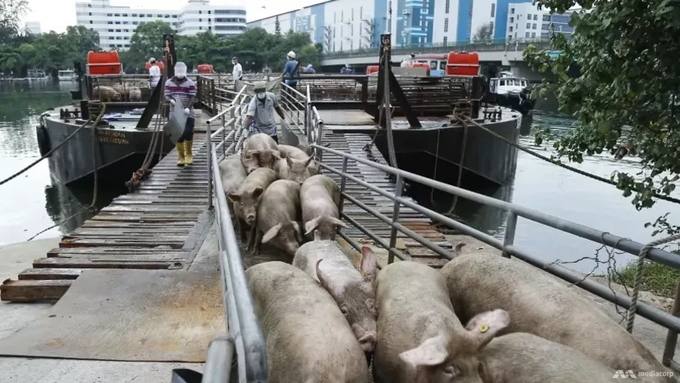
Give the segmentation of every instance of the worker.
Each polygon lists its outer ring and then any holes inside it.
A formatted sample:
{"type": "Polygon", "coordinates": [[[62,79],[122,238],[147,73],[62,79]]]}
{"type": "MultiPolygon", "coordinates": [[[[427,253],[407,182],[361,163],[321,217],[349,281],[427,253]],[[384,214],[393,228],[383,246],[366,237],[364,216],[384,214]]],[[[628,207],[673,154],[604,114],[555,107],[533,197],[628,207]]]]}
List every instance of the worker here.
{"type": "Polygon", "coordinates": [[[157,64],[156,60],[153,57],[149,59],[150,66],[149,69],[149,79],[150,87],[152,90],[156,87],[160,80],[162,75],[160,68],[157,64]]]}
{"type": "Polygon", "coordinates": [[[191,165],[193,162],[192,148],[195,120],[193,112],[193,106],[197,92],[196,83],[187,77],[187,67],[185,63],[181,62],[177,62],[174,67],[175,76],[166,81],[164,91],[165,96],[172,106],[173,110],[177,107],[183,108],[187,118],[183,134],[177,141],[176,146],[178,157],[177,166],[191,165]]]}
{"type": "Polygon", "coordinates": [[[308,64],[304,71],[305,73],[314,74],[315,74],[315,70],[312,65],[313,64],[308,64]]]}
{"type": "Polygon", "coordinates": [[[278,139],[277,124],[274,113],[278,114],[282,120],[286,118],[274,94],[266,91],[266,84],[263,82],[257,82],[254,87],[254,91],[256,96],[252,98],[247,110],[243,128],[249,130],[250,134],[261,133],[269,135],[278,143],[278,139]],[[256,126],[251,126],[254,122],[256,126]]]}
{"type": "MultiPolygon", "coordinates": [[[[281,79],[285,79],[285,83],[291,88],[296,89],[299,76],[299,71],[300,63],[296,60],[296,56],[295,52],[291,51],[287,54],[287,61],[284,67],[281,79]]],[[[284,94],[288,94],[292,99],[295,99],[294,93],[286,91],[284,94]]],[[[284,87],[285,91],[287,89],[284,87]]]]}
{"type": "Polygon", "coordinates": [[[237,57],[233,57],[232,60],[233,67],[232,74],[234,82],[234,89],[236,92],[240,91],[239,85],[238,83],[243,80],[243,71],[242,66],[238,61],[237,57]]]}

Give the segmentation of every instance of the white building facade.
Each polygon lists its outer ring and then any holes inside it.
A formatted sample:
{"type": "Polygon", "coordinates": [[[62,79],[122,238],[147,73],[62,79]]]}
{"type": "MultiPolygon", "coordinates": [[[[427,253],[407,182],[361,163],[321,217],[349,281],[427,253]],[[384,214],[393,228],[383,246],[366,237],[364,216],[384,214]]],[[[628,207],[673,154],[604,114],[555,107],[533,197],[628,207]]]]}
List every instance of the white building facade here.
{"type": "Polygon", "coordinates": [[[41,23],[36,21],[28,21],[26,22],[25,23],[25,30],[30,34],[37,35],[42,33],[41,30],[41,23]]]}
{"type": "Polygon", "coordinates": [[[88,2],[76,2],[76,14],[77,24],[91,29],[99,33],[100,39],[100,45],[103,50],[127,50],[130,46],[130,40],[136,28],[148,22],[159,20],[167,22],[181,35],[195,35],[202,32],[211,31],[219,37],[231,37],[241,34],[246,28],[246,10],[242,5],[224,6],[211,5],[208,0],[190,0],[181,10],[160,10],[125,7],[111,5],[110,0],[92,0],[88,2]]]}
{"type": "Polygon", "coordinates": [[[277,23],[282,34],[290,30],[309,33],[313,42],[322,44],[326,52],[348,51],[378,47],[380,34],[387,32],[392,33],[392,45],[397,46],[434,46],[462,44],[481,39],[498,43],[548,37],[551,26],[558,32],[570,34],[573,30],[568,25],[570,15],[551,15],[545,10],[540,11],[532,4],[532,0],[331,0],[297,10],[249,22],[248,27],[262,27],[270,33],[275,33],[277,23]],[[491,32],[479,36],[481,26],[491,32]]]}

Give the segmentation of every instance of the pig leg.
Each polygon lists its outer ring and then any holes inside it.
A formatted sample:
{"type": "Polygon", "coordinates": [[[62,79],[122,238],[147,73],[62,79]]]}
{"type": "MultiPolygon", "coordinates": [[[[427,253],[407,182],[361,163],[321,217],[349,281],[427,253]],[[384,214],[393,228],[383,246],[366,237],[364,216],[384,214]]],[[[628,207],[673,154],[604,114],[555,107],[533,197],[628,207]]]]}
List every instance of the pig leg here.
{"type": "Polygon", "coordinates": [[[255,255],[259,255],[261,246],[262,242],[263,234],[264,233],[259,230],[255,230],[256,234],[254,240],[254,244],[252,254],[255,255]]]}

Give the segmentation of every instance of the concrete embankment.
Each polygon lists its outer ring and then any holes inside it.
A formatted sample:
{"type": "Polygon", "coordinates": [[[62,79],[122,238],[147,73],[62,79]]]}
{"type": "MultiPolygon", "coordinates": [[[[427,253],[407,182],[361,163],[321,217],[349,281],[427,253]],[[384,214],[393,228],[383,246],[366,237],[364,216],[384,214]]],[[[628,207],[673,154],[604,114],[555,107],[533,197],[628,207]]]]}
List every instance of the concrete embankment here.
{"type": "MultiPolygon", "coordinates": [[[[0,357],[0,382],[41,383],[123,383],[131,382],[160,383],[170,383],[172,368],[190,368],[202,372],[202,364],[120,362],[80,360],[22,358],[12,357],[0,357]]],[[[25,269],[30,268],[33,260],[44,257],[47,251],[58,246],[60,239],[54,238],[10,245],[0,247],[0,279],[4,280],[15,276],[25,269]]],[[[37,319],[45,316],[52,305],[43,303],[23,304],[0,302],[0,340],[12,335],[37,319]]]]}

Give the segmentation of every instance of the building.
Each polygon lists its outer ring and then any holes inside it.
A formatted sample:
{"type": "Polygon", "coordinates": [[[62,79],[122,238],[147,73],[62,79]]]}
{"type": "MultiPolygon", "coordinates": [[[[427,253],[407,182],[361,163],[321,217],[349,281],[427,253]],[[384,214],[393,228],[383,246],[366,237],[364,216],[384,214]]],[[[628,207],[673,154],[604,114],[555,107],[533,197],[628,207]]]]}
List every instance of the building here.
{"type": "Polygon", "coordinates": [[[378,47],[380,34],[388,32],[393,34],[392,45],[411,46],[426,46],[467,42],[478,40],[497,40],[539,38],[549,34],[551,24],[565,33],[571,33],[572,29],[567,25],[570,15],[551,15],[544,10],[539,11],[530,0],[330,0],[297,10],[249,22],[248,27],[262,27],[270,33],[275,33],[277,23],[282,34],[290,30],[309,33],[313,42],[322,44],[326,52],[346,51],[378,47]],[[491,31],[480,36],[480,28],[491,31]],[[525,20],[530,15],[532,20],[525,20]]]}
{"type": "Polygon", "coordinates": [[[219,37],[231,37],[242,33],[246,28],[246,10],[242,5],[226,6],[211,5],[208,0],[191,0],[180,10],[159,10],[127,7],[111,5],[110,0],[92,0],[88,2],[76,2],[76,17],[78,25],[82,25],[99,33],[101,48],[105,50],[124,50],[130,47],[130,39],[138,25],[157,20],[162,20],[167,22],[176,29],[179,35],[195,35],[202,32],[211,31],[219,37]]]}
{"type": "Polygon", "coordinates": [[[25,23],[25,30],[30,34],[36,35],[41,34],[41,26],[40,22],[34,21],[28,21],[26,22],[25,23]]]}

